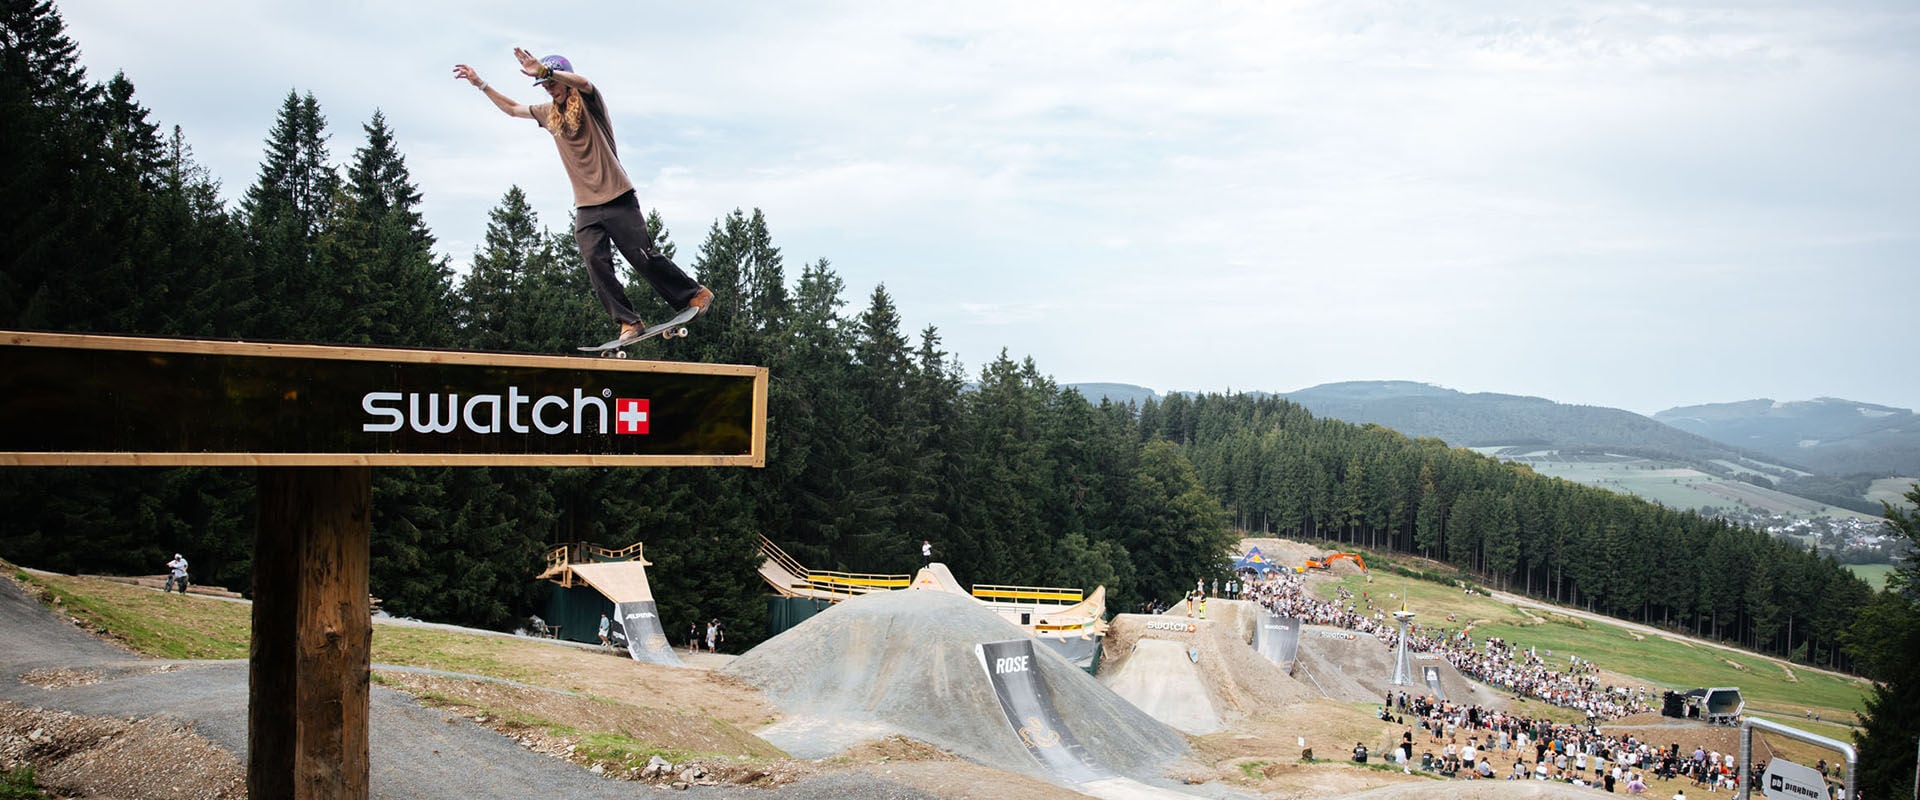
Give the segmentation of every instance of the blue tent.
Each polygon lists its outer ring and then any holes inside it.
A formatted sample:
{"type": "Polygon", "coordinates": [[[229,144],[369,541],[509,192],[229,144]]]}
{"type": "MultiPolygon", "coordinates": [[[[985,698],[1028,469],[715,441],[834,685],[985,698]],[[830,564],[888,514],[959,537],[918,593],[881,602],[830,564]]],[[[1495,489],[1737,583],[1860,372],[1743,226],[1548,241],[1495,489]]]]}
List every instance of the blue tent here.
{"type": "Polygon", "coordinates": [[[1282,571],[1283,567],[1276,564],[1264,556],[1258,547],[1252,547],[1234,565],[1235,571],[1250,570],[1263,574],[1270,572],[1282,571]]]}

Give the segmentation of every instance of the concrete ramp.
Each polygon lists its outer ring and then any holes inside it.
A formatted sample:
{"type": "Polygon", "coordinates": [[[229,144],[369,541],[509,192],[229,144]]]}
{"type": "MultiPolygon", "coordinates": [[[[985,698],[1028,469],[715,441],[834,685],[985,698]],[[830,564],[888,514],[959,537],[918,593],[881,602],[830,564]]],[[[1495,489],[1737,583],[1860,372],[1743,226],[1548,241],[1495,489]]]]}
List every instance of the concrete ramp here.
{"type": "Polygon", "coordinates": [[[1136,642],[1134,650],[1117,672],[1103,678],[1103,682],[1112,690],[1151,716],[1180,731],[1195,735],[1214,733],[1223,729],[1223,724],[1208,693],[1193,655],[1198,653],[1189,644],[1173,640],[1142,638],[1136,642]]]}
{"type": "Polygon", "coordinates": [[[668,640],[660,621],[645,570],[645,562],[636,560],[615,562],[570,564],[574,576],[584,581],[616,604],[615,626],[625,639],[630,656],[637,661],[674,666],[684,666],[668,640]]]}

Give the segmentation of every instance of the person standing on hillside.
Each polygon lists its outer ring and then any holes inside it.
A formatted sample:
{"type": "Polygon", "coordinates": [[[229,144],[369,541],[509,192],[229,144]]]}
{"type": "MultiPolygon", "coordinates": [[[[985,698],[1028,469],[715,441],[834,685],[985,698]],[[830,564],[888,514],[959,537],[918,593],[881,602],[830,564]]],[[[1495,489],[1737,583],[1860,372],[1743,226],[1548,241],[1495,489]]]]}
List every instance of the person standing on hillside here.
{"type": "Polygon", "coordinates": [[[185,594],[188,587],[188,562],[182,554],[176,553],[172,560],[168,562],[169,574],[163,589],[163,593],[171,591],[177,583],[179,593],[185,594]]]}
{"type": "Polygon", "coordinates": [[[707,311],[714,296],[658,251],[628,175],[619,161],[606,102],[592,82],[573,71],[568,59],[554,54],[537,60],[523,48],[514,49],[521,71],[545,89],[551,102],[529,105],[520,104],[489,86],[470,65],[455,65],[454,77],[470,82],[508,116],[532,120],[550,134],[573,188],[576,210],[575,237],[597,299],[620,329],[620,341],[636,340],[646,326],[632,304],[614,270],[612,250],[615,246],[666,303],[679,311],[692,306],[698,314],[707,311]]]}

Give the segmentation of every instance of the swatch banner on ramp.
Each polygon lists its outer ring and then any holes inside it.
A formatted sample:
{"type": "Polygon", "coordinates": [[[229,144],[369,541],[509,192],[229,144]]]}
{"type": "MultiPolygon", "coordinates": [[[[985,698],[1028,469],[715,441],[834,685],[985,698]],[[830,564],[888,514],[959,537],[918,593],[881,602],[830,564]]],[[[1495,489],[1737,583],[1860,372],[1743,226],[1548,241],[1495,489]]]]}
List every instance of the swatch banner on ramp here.
{"type": "Polygon", "coordinates": [[[1295,661],[1297,657],[1301,620],[1296,617],[1281,617],[1269,611],[1263,614],[1257,638],[1259,651],[1271,661],[1277,664],[1283,664],[1295,661]]]}
{"type": "Polygon", "coordinates": [[[1423,666],[1424,681],[1438,699],[1444,702],[1448,700],[1447,696],[1441,682],[1441,675],[1439,669],[1434,666],[1423,666]]]}
{"type": "Polygon", "coordinates": [[[668,640],[657,615],[656,602],[648,600],[616,603],[617,626],[622,630],[631,657],[635,660],[649,663],[682,666],[682,662],[668,640]]]}
{"type": "Polygon", "coordinates": [[[977,644],[975,649],[1004,713],[1029,753],[1049,772],[1068,783],[1082,783],[1114,777],[1112,773],[1093,764],[1084,748],[1062,723],[1040,670],[1032,638],[977,644]]]}

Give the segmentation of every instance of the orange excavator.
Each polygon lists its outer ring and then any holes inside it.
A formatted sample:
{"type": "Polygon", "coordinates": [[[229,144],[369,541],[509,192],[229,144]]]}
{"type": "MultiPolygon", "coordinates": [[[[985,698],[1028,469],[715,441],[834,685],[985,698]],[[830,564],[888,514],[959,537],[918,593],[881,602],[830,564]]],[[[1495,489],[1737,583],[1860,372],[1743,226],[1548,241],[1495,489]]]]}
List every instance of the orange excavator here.
{"type": "Polygon", "coordinates": [[[1361,571],[1366,572],[1366,566],[1362,557],[1358,554],[1341,552],[1334,552],[1316,559],[1308,558],[1299,571],[1303,572],[1308,569],[1327,570],[1335,560],[1350,560],[1360,567],[1361,571]]]}

